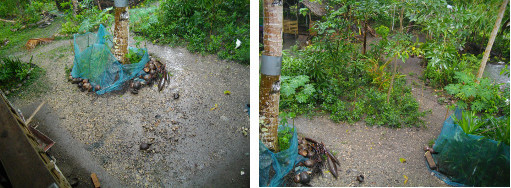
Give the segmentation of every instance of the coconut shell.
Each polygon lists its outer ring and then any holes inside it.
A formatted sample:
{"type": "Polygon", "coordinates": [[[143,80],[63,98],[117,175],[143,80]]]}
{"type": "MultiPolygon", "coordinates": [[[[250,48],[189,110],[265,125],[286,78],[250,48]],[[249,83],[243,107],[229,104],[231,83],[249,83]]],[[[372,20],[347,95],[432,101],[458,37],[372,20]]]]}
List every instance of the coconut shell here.
{"type": "Polygon", "coordinates": [[[306,157],[307,155],[307,151],[302,149],[303,150],[299,150],[298,153],[303,156],[306,157]]]}
{"type": "Polygon", "coordinates": [[[149,73],[150,70],[149,67],[145,67],[143,70],[147,73],[149,73]]]}
{"type": "Polygon", "coordinates": [[[310,183],[311,179],[310,175],[306,172],[303,172],[299,174],[300,176],[300,183],[305,184],[306,184],[310,183]]]}
{"type": "Polygon", "coordinates": [[[315,154],[315,152],[311,150],[309,150],[307,154],[307,157],[310,158],[314,156],[315,154]]]}
{"type": "Polygon", "coordinates": [[[148,148],[152,145],[148,143],[142,143],[141,145],[140,143],[139,149],[141,150],[145,150],[150,149],[148,148]]]}
{"type": "Polygon", "coordinates": [[[138,90],[139,89],[141,88],[141,83],[137,81],[133,82],[133,88],[138,90]]]}
{"type": "Polygon", "coordinates": [[[360,175],[358,176],[357,176],[356,180],[357,178],[357,182],[358,180],[360,183],[364,182],[364,175],[360,175]]]}
{"type": "Polygon", "coordinates": [[[310,168],[314,166],[315,162],[315,161],[310,159],[304,162],[305,166],[310,168]]]}
{"type": "Polygon", "coordinates": [[[300,183],[300,174],[296,174],[293,179],[294,182],[296,183],[300,183]]]}
{"type": "Polygon", "coordinates": [[[82,82],[78,79],[80,78],[73,78],[72,83],[72,84],[76,84],[82,82]]]}
{"type": "Polygon", "coordinates": [[[149,81],[153,78],[152,77],[150,74],[146,74],[144,77],[144,80],[149,81]]]}
{"type": "Polygon", "coordinates": [[[83,84],[83,88],[84,88],[88,91],[90,91],[92,88],[91,84],[87,82],[83,84]]]}

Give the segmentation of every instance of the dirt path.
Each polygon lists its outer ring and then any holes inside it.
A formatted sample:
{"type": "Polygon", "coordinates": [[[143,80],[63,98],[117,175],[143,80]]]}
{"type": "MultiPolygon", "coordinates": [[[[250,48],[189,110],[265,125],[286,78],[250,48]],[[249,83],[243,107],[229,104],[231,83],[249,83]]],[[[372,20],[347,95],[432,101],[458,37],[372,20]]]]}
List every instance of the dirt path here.
{"type": "Polygon", "coordinates": [[[337,186],[341,187],[348,186],[447,186],[444,182],[438,179],[429,172],[425,164],[423,148],[431,140],[436,138],[441,130],[446,112],[446,107],[438,104],[432,88],[424,86],[422,81],[417,78],[422,72],[418,58],[409,58],[406,63],[399,63],[400,73],[406,75],[408,84],[412,85],[412,93],[419,103],[421,112],[431,109],[432,113],[426,116],[426,128],[406,128],[394,129],[382,127],[369,127],[362,121],[351,125],[344,123],[335,123],[326,116],[315,117],[311,119],[300,117],[294,121],[300,135],[323,141],[327,148],[335,152],[341,164],[338,179],[334,179],[330,173],[324,173],[323,177],[316,177],[311,181],[311,186],[337,186]],[[356,180],[356,176],[361,174],[365,175],[365,182],[360,184],[356,180]],[[405,158],[407,163],[401,163],[399,158],[405,158]],[[408,176],[408,182],[404,184],[405,179],[403,175],[408,176]],[[412,77],[408,74],[413,71],[412,77]]]}
{"type": "Polygon", "coordinates": [[[66,80],[65,66],[71,66],[73,62],[71,40],[60,40],[37,48],[30,52],[24,51],[15,54],[27,62],[34,55],[33,62],[47,71],[45,75],[18,96],[11,96],[10,100],[28,116],[42,100],[47,104],[33,119],[34,124],[39,124],[38,129],[53,139],[57,144],[49,151],[57,160],[57,164],[67,178],[78,178],[79,187],[90,187],[90,173],[97,173],[101,183],[107,187],[174,187],[207,186],[248,187],[249,179],[249,137],[243,136],[241,127],[249,127],[249,118],[243,107],[249,100],[249,66],[219,60],[214,56],[202,56],[189,53],[185,48],[173,48],[148,44],[148,51],[165,63],[169,72],[173,74],[170,85],[160,92],[154,87],[146,87],[140,90],[137,96],[123,90],[99,96],[95,94],[80,92],[78,88],[66,80]],[[143,142],[153,142],[148,151],[139,151],[139,145],[143,142]],[[174,99],[174,93],[179,93],[180,98],[174,99]],[[231,91],[231,95],[224,95],[225,90],[231,91]],[[219,108],[210,110],[216,103],[219,108]]]}

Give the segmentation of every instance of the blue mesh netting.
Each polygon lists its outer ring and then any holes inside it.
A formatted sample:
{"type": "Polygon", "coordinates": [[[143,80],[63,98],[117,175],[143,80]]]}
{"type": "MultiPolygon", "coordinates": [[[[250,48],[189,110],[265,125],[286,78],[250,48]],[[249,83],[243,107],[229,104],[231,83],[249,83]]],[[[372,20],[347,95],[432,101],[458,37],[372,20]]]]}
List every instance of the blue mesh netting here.
{"type": "MultiPolygon", "coordinates": [[[[285,150],[275,153],[271,152],[260,140],[259,145],[259,186],[263,187],[268,186],[272,187],[283,186],[284,180],[283,178],[291,171],[296,164],[306,159],[302,156],[298,154],[298,138],[296,129],[295,127],[294,131],[289,148],[285,150]],[[270,178],[270,169],[273,167],[275,174],[270,178]]],[[[285,127],[279,125],[279,133],[285,127]]]]}
{"type": "Polygon", "coordinates": [[[100,25],[97,34],[88,32],[84,34],[74,34],[74,53],[75,51],[74,65],[71,73],[73,77],[78,78],[89,79],[89,82],[94,86],[99,84],[102,88],[98,91],[94,90],[97,94],[102,94],[120,89],[125,82],[136,76],[146,74],[142,70],[147,62],[149,61],[149,56],[145,48],[140,49],[129,47],[129,49],[139,54],[143,58],[138,63],[126,64],[122,64],[116,59],[111,51],[113,44],[113,36],[105,29],[103,25],[100,25]]]}
{"type": "MultiPolygon", "coordinates": [[[[444,123],[441,133],[435,142],[434,150],[439,153],[432,155],[438,167],[438,171],[432,170],[443,181],[452,186],[501,186],[510,187],[510,166],[509,155],[510,149],[509,145],[479,136],[475,135],[467,134],[462,130],[460,126],[454,123],[452,117],[449,117],[444,123]]],[[[455,115],[460,120],[462,111],[456,108],[455,115]]]]}

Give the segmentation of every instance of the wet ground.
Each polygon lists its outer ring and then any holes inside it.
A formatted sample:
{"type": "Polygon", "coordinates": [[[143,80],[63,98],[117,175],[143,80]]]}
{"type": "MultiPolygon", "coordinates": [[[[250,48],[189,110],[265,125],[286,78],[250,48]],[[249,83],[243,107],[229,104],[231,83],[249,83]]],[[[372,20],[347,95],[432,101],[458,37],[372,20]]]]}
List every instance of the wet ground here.
{"type": "Polygon", "coordinates": [[[324,142],[326,147],[335,153],[341,164],[339,168],[339,178],[335,179],[329,172],[325,172],[323,176],[312,178],[311,186],[379,186],[383,187],[392,186],[447,186],[444,182],[433,176],[426,166],[423,147],[438,136],[441,130],[446,113],[446,106],[438,104],[433,89],[423,85],[416,75],[422,75],[422,69],[419,64],[419,58],[411,58],[405,63],[400,63],[400,73],[406,75],[408,84],[412,85],[412,93],[419,102],[421,111],[432,109],[432,113],[425,117],[427,128],[405,128],[395,129],[383,127],[369,127],[362,121],[352,125],[344,123],[335,123],[326,116],[321,116],[310,119],[300,117],[295,120],[295,124],[300,135],[306,136],[324,142]],[[365,183],[359,183],[355,178],[359,175],[365,175],[365,183]],[[400,158],[406,159],[405,163],[400,162],[400,158]],[[406,185],[404,175],[408,178],[406,185]],[[415,73],[410,77],[409,72],[415,73]]]}
{"type": "Polygon", "coordinates": [[[249,66],[217,59],[216,56],[203,56],[189,53],[186,49],[147,44],[148,51],[153,57],[160,58],[172,75],[169,85],[159,93],[156,86],[142,88],[136,96],[124,90],[102,95],[80,92],[77,86],[67,82],[65,68],[73,64],[72,40],[60,40],[36,48],[31,51],[20,50],[16,55],[26,62],[33,56],[33,63],[48,71],[37,82],[29,86],[17,96],[9,96],[9,100],[28,117],[41,101],[47,102],[34,118],[31,124],[38,125],[38,129],[57,142],[48,152],[56,158],[60,169],[69,181],[79,180],[78,187],[91,187],[90,174],[96,173],[103,187],[177,187],[204,186],[249,187],[249,136],[242,135],[242,128],[249,128],[249,118],[244,109],[249,100],[249,66]],[[151,143],[150,149],[144,151],[139,149],[140,143],[151,143]],[[231,91],[231,95],[224,95],[225,90],[231,91]],[[177,100],[174,94],[179,94],[177,100]]]}
{"type": "MultiPolygon", "coordinates": [[[[383,127],[367,126],[363,120],[354,124],[340,123],[335,123],[329,119],[328,115],[310,118],[300,117],[296,118],[294,122],[300,136],[306,136],[323,142],[328,149],[334,153],[341,163],[338,174],[340,178],[336,179],[327,171],[321,176],[315,176],[310,183],[311,186],[328,187],[378,186],[382,187],[393,186],[448,186],[444,182],[435,177],[428,169],[425,162],[423,147],[438,136],[441,130],[446,113],[446,106],[438,103],[433,89],[427,86],[418,78],[422,73],[423,69],[420,65],[420,58],[409,58],[405,64],[399,60],[399,70],[400,74],[406,75],[407,84],[411,85],[413,95],[419,101],[421,111],[431,110],[433,112],[425,117],[427,128],[405,128],[395,129],[383,127]],[[359,175],[364,175],[366,180],[360,184],[355,177],[359,175]],[[400,158],[406,159],[405,163],[400,162],[400,158]],[[409,179],[405,185],[405,176],[409,179]]],[[[379,39],[368,37],[368,45],[379,39]]]]}

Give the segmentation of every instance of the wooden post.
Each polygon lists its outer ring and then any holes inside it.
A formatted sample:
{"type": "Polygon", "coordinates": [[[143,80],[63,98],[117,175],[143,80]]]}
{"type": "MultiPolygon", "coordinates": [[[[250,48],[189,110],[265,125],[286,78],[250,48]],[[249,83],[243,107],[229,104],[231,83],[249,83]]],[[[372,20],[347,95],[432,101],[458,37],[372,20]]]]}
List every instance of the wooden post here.
{"type": "Polygon", "coordinates": [[[283,11],[282,1],[264,0],[264,19],[263,23],[264,27],[263,35],[264,49],[261,65],[260,87],[259,94],[260,98],[259,105],[259,118],[263,121],[260,125],[259,131],[260,129],[259,139],[271,150],[275,152],[279,152],[277,131],[279,122],[278,123],[280,90],[280,72],[282,52],[283,11]]]}
{"type": "Polygon", "coordinates": [[[114,39],[113,44],[114,42],[114,55],[117,60],[124,64],[127,63],[126,56],[128,52],[128,48],[129,26],[129,19],[128,4],[128,0],[114,0],[115,12],[115,20],[114,39]]]}
{"type": "MultiPolygon", "coordinates": [[[[494,42],[504,14],[507,4],[510,1],[508,0],[504,0],[499,10],[497,19],[494,26],[490,36],[486,49],[484,53],[480,67],[478,71],[478,73],[477,78],[482,78],[483,73],[488,59],[494,42]]],[[[478,84],[480,79],[477,79],[476,83],[477,82],[478,84]]]]}

